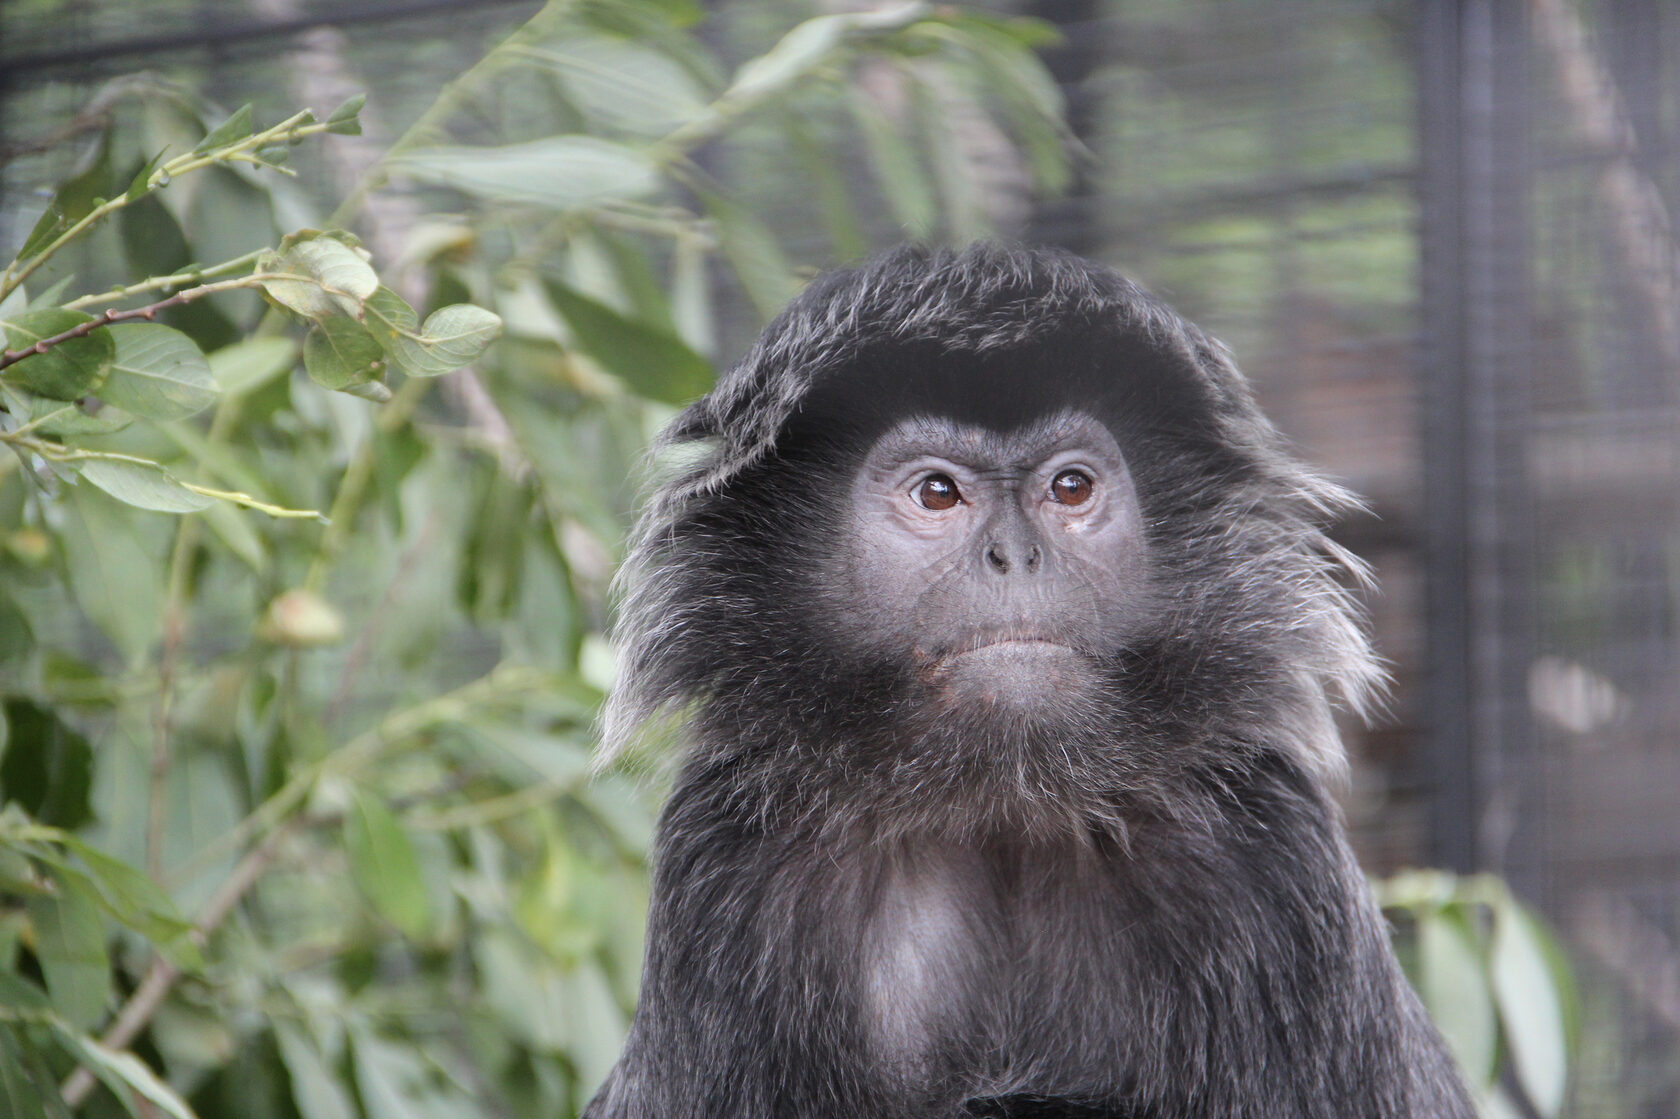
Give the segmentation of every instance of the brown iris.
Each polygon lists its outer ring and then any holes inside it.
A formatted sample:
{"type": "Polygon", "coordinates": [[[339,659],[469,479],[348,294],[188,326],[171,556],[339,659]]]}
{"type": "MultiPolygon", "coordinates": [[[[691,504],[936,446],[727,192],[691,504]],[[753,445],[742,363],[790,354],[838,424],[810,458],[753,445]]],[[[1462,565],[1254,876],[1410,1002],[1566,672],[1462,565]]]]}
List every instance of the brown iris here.
{"type": "Polygon", "coordinates": [[[927,509],[935,511],[942,511],[950,509],[961,503],[962,497],[953,479],[946,475],[936,473],[925,477],[915,488],[913,495],[918,504],[927,509]]]}
{"type": "Polygon", "coordinates": [[[1094,493],[1094,482],[1086,473],[1076,470],[1064,470],[1056,475],[1052,481],[1050,491],[1052,499],[1058,503],[1071,506],[1079,506],[1088,501],[1094,493]]]}

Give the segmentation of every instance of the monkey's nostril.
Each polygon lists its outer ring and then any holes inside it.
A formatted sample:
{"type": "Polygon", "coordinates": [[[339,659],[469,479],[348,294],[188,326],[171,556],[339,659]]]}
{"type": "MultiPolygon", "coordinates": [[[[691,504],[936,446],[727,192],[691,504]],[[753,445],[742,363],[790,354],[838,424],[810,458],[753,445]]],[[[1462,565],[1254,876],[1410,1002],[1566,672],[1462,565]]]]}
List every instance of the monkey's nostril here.
{"type": "Polygon", "coordinates": [[[996,543],[988,545],[985,555],[989,563],[1001,573],[1008,573],[1011,566],[1010,560],[996,543]]]}

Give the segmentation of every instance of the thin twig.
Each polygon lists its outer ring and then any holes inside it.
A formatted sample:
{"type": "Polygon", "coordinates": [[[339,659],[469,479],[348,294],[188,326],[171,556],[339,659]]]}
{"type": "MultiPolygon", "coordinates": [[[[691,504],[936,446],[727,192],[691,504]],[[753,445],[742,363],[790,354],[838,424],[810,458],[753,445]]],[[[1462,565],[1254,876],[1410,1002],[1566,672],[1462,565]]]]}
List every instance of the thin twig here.
{"type": "Polygon", "coordinates": [[[109,309],[85,322],[20,349],[0,351],[0,370],[37,354],[44,354],[57,345],[92,334],[95,330],[118,323],[139,319],[154,320],[161,311],[188,303],[222,291],[255,287],[270,280],[290,280],[317,282],[306,276],[274,273],[254,273],[249,275],[183,290],[165,299],[140,307],[124,310],[109,309]]]}

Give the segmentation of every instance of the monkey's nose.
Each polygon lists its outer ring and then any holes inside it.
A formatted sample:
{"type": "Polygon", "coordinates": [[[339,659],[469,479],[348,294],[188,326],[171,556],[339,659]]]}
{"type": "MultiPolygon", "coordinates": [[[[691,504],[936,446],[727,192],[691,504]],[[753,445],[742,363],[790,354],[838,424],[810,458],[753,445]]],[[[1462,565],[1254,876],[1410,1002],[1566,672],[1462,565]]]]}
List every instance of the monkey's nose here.
{"type": "Polygon", "coordinates": [[[1007,574],[1019,565],[1027,574],[1036,571],[1041,564],[1042,556],[1041,549],[1035,543],[1015,542],[1012,547],[1010,542],[995,539],[986,546],[985,557],[990,566],[1000,574],[1007,574]]]}

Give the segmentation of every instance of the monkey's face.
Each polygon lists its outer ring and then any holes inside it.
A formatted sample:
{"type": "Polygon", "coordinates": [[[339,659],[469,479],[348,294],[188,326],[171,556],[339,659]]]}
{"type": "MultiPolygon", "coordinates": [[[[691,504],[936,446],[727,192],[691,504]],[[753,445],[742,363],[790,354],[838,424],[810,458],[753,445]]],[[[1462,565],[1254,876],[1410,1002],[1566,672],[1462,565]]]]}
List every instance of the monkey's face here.
{"type": "Polygon", "coordinates": [[[1120,447],[1102,422],[1069,410],[1005,432],[934,416],[911,417],[891,427],[872,444],[851,485],[842,543],[839,602],[842,625],[856,647],[892,663],[913,665],[917,678],[940,707],[983,708],[1052,717],[1092,693],[1100,660],[1125,640],[1147,608],[1147,553],[1137,492],[1120,447]]]}

